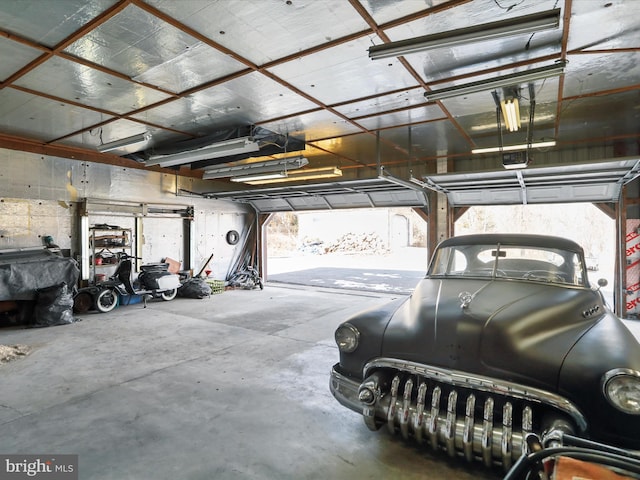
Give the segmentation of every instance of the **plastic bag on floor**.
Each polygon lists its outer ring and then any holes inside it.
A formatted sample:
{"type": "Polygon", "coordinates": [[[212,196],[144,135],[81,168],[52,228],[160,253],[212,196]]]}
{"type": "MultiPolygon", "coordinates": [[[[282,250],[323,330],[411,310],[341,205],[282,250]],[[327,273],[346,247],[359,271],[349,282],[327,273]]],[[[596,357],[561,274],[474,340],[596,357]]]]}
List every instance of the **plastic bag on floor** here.
{"type": "Polygon", "coordinates": [[[73,315],[73,306],[74,302],[72,293],[70,292],[66,283],[63,283],[53,286],[40,289],[37,290],[37,298],[34,313],[35,320],[32,327],[46,327],[73,323],[77,320],[73,315]]]}
{"type": "Polygon", "coordinates": [[[211,295],[211,288],[202,278],[198,277],[194,277],[185,281],[182,286],[178,290],[178,295],[182,297],[191,298],[196,298],[201,299],[207,297],[211,295]]]}

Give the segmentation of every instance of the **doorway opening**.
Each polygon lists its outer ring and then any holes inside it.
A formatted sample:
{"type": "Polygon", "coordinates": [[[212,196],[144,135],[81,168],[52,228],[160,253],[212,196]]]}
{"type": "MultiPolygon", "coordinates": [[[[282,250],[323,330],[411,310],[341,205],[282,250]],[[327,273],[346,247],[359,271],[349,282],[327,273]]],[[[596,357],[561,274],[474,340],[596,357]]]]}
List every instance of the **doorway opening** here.
{"type": "Polygon", "coordinates": [[[592,203],[573,203],[569,204],[550,204],[493,206],[471,206],[457,221],[455,227],[455,235],[481,233],[525,233],[551,235],[567,238],[575,241],[584,249],[591,286],[597,286],[598,279],[605,278],[609,284],[602,290],[609,305],[613,305],[613,295],[615,268],[616,236],[616,222],[592,203]]]}
{"type": "Polygon", "coordinates": [[[289,212],[274,214],[267,226],[267,281],[371,291],[380,291],[396,293],[410,293],[426,271],[428,261],[426,243],[426,222],[410,207],[351,209],[325,211],[289,212]]]}

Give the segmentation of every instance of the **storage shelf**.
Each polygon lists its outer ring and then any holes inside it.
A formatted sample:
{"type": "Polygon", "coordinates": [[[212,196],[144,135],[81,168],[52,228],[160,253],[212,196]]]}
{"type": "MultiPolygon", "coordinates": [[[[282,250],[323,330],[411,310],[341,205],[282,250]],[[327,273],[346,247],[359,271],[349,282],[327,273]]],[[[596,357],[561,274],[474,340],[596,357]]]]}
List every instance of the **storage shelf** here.
{"type": "Polygon", "coordinates": [[[101,264],[96,264],[95,259],[99,256],[115,256],[119,253],[126,253],[131,255],[132,243],[132,230],[129,228],[104,228],[100,226],[92,226],[90,229],[89,246],[91,255],[90,261],[91,275],[91,281],[95,283],[97,275],[104,276],[96,272],[106,269],[115,269],[119,263],[106,262],[101,264]]]}

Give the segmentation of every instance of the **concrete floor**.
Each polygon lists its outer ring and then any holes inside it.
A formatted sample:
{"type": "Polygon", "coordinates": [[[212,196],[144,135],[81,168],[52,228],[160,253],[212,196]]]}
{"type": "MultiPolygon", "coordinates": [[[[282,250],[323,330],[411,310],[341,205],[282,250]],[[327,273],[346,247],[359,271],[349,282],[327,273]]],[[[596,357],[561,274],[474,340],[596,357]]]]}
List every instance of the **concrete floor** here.
{"type": "Polygon", "coordinates": [[[151,301],[146,309],[140,304],[118,308],[109,314],[90,313],[77,317],[83,320],[70,325],[38,329],[0,329],[0,344],[29,344],[34,350],[26,357],[0,367],[0,454],[79,454],[79,479],[93,479],[382,479],[496,479],[502,476],[474,463],[454,462],[385,432],[369,432],[360,416],[339,405],[329,393],[329,370],[339,357],[332,335],[336,326],[354,312],[393,298],[390,294],[324,290],[268,284],[263,291],[230,291],[201,300],[179,298],[171,302],[151,301]]]}

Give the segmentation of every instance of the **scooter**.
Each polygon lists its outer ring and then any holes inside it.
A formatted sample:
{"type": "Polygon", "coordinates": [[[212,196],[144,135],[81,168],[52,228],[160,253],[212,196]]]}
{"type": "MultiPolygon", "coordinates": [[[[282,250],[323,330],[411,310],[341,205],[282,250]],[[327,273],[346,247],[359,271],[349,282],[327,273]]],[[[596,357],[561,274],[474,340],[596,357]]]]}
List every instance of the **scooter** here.
{"type": "Polygon", "coordinates": [[[94,285],[79,289],[74,298],[74,310],[78,313],[83,313],[89,310],[92,306],[100,312],[105,313],[112,311],[120,302],[123,297],[136,295],[144,297],[145,307],[147,298],[161,298],[165,301],[173,300],[177,295],[177,290],[181,285],[179,274],[168,273],[168,264],[164,263],[141,265],[139,277],[134,281],[132,277],[132,257],[122,252],[119,256],[119,262],[116,270],[110,278],[94,285]]]}

